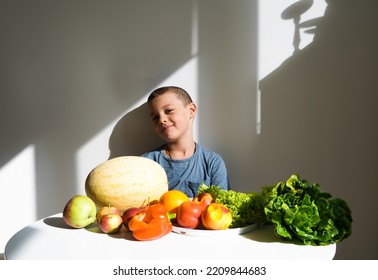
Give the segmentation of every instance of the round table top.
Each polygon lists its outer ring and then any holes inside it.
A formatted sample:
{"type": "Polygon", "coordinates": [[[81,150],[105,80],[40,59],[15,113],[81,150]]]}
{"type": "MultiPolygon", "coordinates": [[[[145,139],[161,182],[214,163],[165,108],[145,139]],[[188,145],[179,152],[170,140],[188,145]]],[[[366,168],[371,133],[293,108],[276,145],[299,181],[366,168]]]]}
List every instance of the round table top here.
{"type": "Polygon", "coordinates": [[[238,260],[256,259],[263,260],[330,260],[334,258],[336,251],[336,245],[320,246],[312,246],[288,241],[284,241],[275,235],[273,226],[264,225],[244,234],[216,234],[212,236],[201,236],[185,235],[172,232],[162,238],[151,241],[136,241],[130,232],[123,228],[118,234],[105,234],[100,231],[96,222],[87,228],[81,229],[73,229],[64,223],[61,213],[39,220],[25,227],[10,238],[5,247],[4,256],[6,260],[67,260],[84,259],[88,260],[101,259],[124,259],[141,260],[146,259],[153,260],[168,259],[183,260],[187,259],[238,260]]]}

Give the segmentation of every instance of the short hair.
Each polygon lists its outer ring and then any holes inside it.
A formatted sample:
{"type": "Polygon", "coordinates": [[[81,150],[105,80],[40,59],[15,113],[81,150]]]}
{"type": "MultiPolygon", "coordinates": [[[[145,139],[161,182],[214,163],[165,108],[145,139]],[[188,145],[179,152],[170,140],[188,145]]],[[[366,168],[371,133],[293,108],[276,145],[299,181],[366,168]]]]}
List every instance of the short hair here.
{"type": "Polygon", "coordinates": [[[186,106],[193,102],[191,97],[188,93],[187,91],[182,88],[175,86],[165,86],[156,89],[150,94],[147,100],[148,103],[157,97],[162,95],[168,92],[172,92],[175,93],[178,98],[183,102],[184,106],[186,106]]]}

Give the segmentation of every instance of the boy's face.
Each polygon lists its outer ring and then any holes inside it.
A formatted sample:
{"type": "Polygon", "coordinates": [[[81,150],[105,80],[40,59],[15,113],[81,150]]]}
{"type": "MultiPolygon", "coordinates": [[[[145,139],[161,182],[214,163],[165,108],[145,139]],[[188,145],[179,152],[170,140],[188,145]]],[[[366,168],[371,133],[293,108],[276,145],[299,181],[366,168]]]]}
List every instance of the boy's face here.
{"type": "Polygon", "coordinates": [[[191,125],[196,111],[196,106],[192,103],[185,106],[180,98],[178,98],[175,93],[168,92],[155,98],[149,102],[149,108],[155,132],[164,140],[168,142],[174,142],[179,140],[186,136],[192,137],[192,129],[191,125]]]}

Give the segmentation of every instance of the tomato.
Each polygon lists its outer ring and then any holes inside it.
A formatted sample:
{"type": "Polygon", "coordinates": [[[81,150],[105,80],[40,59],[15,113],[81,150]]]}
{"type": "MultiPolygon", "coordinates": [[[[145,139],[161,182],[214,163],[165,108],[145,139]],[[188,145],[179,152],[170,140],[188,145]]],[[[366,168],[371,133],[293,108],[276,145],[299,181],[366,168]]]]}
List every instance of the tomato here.
{"type": "Polygon", "coordinates": [[[181,204],[178,209],[177,216],[177,221],[180,226],[187,228],[195,228],[199,227],[201,219],[202,210],[200,205],[198,203],[191,201],[186,201],[181,204]]]}

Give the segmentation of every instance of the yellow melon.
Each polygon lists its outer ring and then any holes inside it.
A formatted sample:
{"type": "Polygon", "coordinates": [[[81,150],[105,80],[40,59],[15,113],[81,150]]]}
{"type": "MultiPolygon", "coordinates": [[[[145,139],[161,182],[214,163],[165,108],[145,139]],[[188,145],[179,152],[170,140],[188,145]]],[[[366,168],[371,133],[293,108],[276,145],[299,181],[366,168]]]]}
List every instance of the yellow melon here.
{"type": "Polygon", "coordinates": [[[158,201],[162,194],[168,191],[168,180],[165,170],[157,163],[153,160],[137,156],[123,156],[111,159],[104,162],[95,167],[87,176],[85,184],[85,189],[87,196],[93,200],[98,208],[111,205],[119,209],[122,213],[127,209],[131,207],[139,207],[143,204],[157,200],[158,201]]]}

